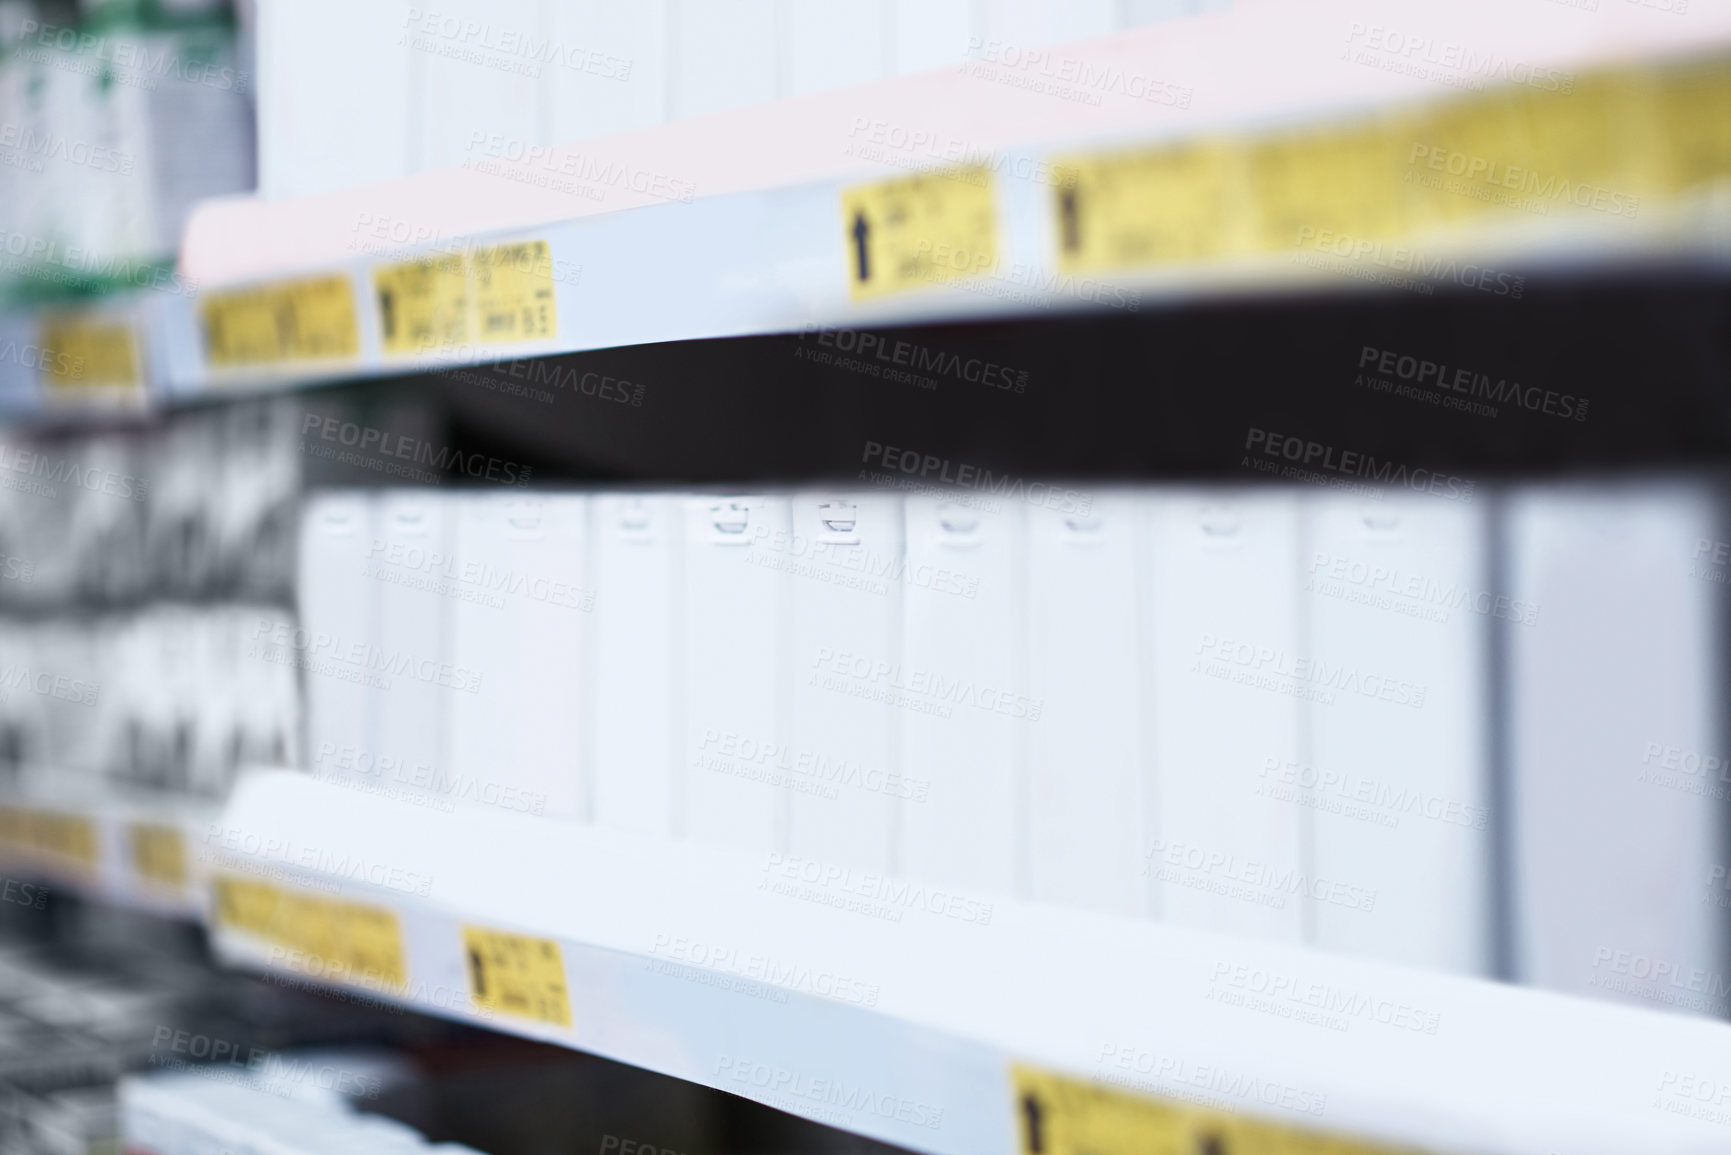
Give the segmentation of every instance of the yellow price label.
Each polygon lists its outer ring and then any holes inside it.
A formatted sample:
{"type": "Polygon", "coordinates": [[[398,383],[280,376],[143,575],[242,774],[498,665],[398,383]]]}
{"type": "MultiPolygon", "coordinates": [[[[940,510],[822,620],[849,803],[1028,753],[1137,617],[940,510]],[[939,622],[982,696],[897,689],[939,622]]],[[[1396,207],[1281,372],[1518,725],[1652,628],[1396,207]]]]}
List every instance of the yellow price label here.
{"type": "Polygon", "coordinates": [[[1681,192],[1731,177],[1731,60],[1721,59],[1708,62],[1678,66],[1665,70],[1658,79],[1655,100],[1661,120],[1664,156],[1662,182],[1667,192],[1681,192]]]}
{"type": "Polygon", "coordinates": [[[1643,127],[1651,124],[1650,87],[1631,71],[1615,71],[1596,74],[1573,86],[1569,93],[1525,89],[1514,94],[1515,116],[1526,130],[1524,143],[1527,161],[1537,174],[1536,181],[1541,188],[1546,177],[1556,176],[1556,185],[1544,192],[1544,200],[1560,212],[1572,209],[1616,210],[1614,202],[1646,192],[1644,167],[1643,127]]]}
{"type": "MultiPolygon", "coordinates": [[[[1417,109],[1321,126],[1220,140],[1199,139],[1135,151],[1064,156],[1055,161],[1052,206],[1058,265],[1063,272],[1147,268],[1284,252],[1315,236],[1398,243],[1555,217],[1637,218],[1650,201],[1731,178],[1731,61],[1722,58],[1654,69],[1606,69],[1579,77],[1557,71],[1417,109]]],[[[878,257],[863,240],[856,255],[862,266],[878,257]]]]}
{"type": "Polygon", "coordinates": [[[998,262],[997,220],[991,169],[974,164],[848,189],[842,195],[842,223],[851,298],[863,300],[990,272],[998,262]]]}
{"type": "Polygon", "coordinates": [[[1402,160],[1406,218],[1413,233],[1471,223],[1488,216],[1518,212],[1523,198],[1505,195],[1495,186],[1509,171],[1532,172],[1533,155],[1528,145],[1530,125],[1518,95],[1499,89],[1479,97],[1453,101],[1427,111],[1405,122],[1402,160]]]}
{"type": "Polygon", "coordinates": [[[138,354],[132,325],[125,321],[105,321],[66,315],[51,315],[44,319],[40,340],[43,367],[50,387],[64,389],[88,386],[136,388],[140,382],[138,354]]]}
{"type": "Polygon", "coordinates": [[[1366,1143],[1176,1101],[1149,1098],[1015,1063],[1011,1071],[1020,1155],[1418,1155],[1413,1149],[1366,1143]]]}
{"type": "Polygon", "coordinates": [[[277,919],[277,911],[282,893],[278,888],[270,884],[223,875],[213,881],[213,917],[217,925],[267,939],[274,938],[277,919]]]}
{"type": "Polygon", "coordinates": [[[182,832],[175,827],[138,821],[127,826],[132,865],[136,875],[145,882],[178,891],[184,887],[187,879],[186,854],[182,832]]]}
{"type": "Polygon", "coordinates": [[[331,275],[259,287],[210,293],[200,302],[207,361],[217,367],[305,360],[352,358],[358,354],[358,330],[351,282],[346,275],[331,275]]]}
{"type": "Polygon", "coordinates": [[[462,932],[472,997],[478,1007],[540,1022],[568,1027],[572,1024],[566,977],[560,947],[555,941],[465,925],[462,932]]]}
{"type": "Polygon", "coordinates": [[[385,908],[357,903],[337,903],[335,915],[341,959],[349,971],[370,984],[401,988],[407,985],[407,970],[400,926],[395,913],[385,908]]]}
{"type": "Polygon", "coordinates": [[[94,822],[86,816],[52,811],[37,811],[30,815],[31,841],[37,850],[65,860],[69,860],[86,869],[94,870],[98,860],[98,840],[94,822]]]}
{"type": "Polygon", "coordinates": [[[388,354],[408,354],[458,346],[470,341],[470,275],[466,256],[455,254],[378,267],[373,276],[383,347],[388,354]]]}
{"type": "Polygon", "coordinates": [[[0,806],[0,845],[15,850],[27,849],[30,844],[30,830],[27,811],[11,806],[0,806]]]}
{"type": "Polygon", "coordinates": [[[1381,240],[1402,234],[1406,226],[1405,160],[1412,144],[1403,120],[1380,120],[1259,141],[1248,150],[1249,195],[1253,208],[1250,247],[1263,253],[1289,251],[1304,238],[1326,232],[1361,239],[1381,240]]]}
{"type": "Polygon", "coordinates": [[[544,240],[477,249],[472,262],[475,339],[489,344],[555,338],[557,323],[552,264],[548,245],[544,240]]]}
{"type": "Polygon", "coordinates": [[[1240,162],[1232,146],[1222,143],[1198,142],[1176,148],[1063,159],[1054,166],[1059,265],[1066,272],[1184,263],[1224,256],[1229,248],[1229,229],[1235,209],[1240,162]]]}
{"type": "Polygon", "coordinates": [[[218,925],[238,930],[306,957],[307,966],[318,976],[353,980],[364,985],[400,988],[407,984],[407,970],[399,922],[393,911],[373,905],[322,897],[249,879],[223,876],[214,880],[214,916],[218,925]]]}

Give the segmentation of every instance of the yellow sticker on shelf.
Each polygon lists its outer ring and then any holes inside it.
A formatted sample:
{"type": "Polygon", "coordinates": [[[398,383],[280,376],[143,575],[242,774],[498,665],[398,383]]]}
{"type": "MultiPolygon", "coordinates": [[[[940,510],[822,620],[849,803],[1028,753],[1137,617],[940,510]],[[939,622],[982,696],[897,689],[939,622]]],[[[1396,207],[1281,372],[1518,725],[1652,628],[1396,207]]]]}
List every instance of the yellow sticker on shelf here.
{"type": "Polygon", "coordinates": [[[1414,1149],[1367,1143],[1171,1100],[1150,1098],[1015,1063],[1011,1069],[1018,1151],[1023,1155],[1418,1155],[1414,1149]]]}
{"type": "Polygon", "coordinates": [[[180,830],[171,826],[137,821],[127,827],[134,873],[144,882],[178,891],[185,886],[187,875],[184,838],[180,830]]]}
{"type": "Polygon", "coordinates": [[[1664,192],[1680,193],[1731,177],[1731,60],[1721,59],[1705,63],[1681,65],[1667,69],[1658,77],[1655,101],[1662,126],[1663,153],[1661,181],[1664,192]]]}
{"type": "Polygon", "coordinates": [[[38,811],[31,813],[29,821],[32,832],[32,842],[36,849],[63,860],[68,860],[85,869],[94,870],[98,860],[98,840],[94,822],[86,816],[54,811],[38,811]]]}
{"type": "Polygon", "coordinates": [[[10,806],[0,806],[0,845],[15,851],[27,849],[29,845],[29,825],[27,812],[19,808],[10,806]]]}
{"type": "Polygon", "coordinates": [[[555,941],[470,926],[461,928],[473,1002],[481,1008],[568,1028],[572,1023],[562,952],[555,941]]]}
{"type": "Polygon", "coordinates": [[[277,922],[277,910],[282,892],[272,884],[229,876],[221,876],[213,880],[214,919],[217,925],[244,932],[263,939],[273,939],[277,922]]]}
{"type": "Polygon", "coordinates": [[[350,975],[370,986],[381,986],[397,989],[407,985],[407,970],[400,926],[396,915],[388,909],[361,903],[336,903],[335,918],[341,958],[350,975]]]}
{"type": "Polygon", "coordinates": [[[1511,138],[1505,152],[1482,151],[1448,158],[1457,197],[1470,197],[1497,211],[1542,219],[1589,211],[1630,218],[1637,213],[1641,197],[1658,191],[1650,148],[1652,118],[1651,87],[1644,77],[1628,71],[1613,71],[1570,80],[1567,92],[1522,86],[1469,103],[1463,108],[1502,122],[1498,130],[1511,138]]]}
{"type": "Polygon", "coordinates": [[[1408,119],[1402,154],[1405,217],[1412,232],[1451,227],[1491,215],[1520,211],[1523,200],[1500,192],[1496,185],[1513,168],[1523,173],[1530,168],[1529,111],[1515,94],[1500,89],[1481,96],[1450,102],[1408,119]]]}
{"type": "Polygon", "coordinates": [[[250,289],[208,294],[200,303],[206,359],[212,365],[239,365],[276,362],[284,358],[284,341],[277,313],[277,298],[267,290],[250,289]]]}
{"type": "Polygon", "coordinates": [[[1239,158],[1231,145],[1221,142],[1199,142],[1174,148],[1062,159],[1054,167],[1054,201],[1060,269],[1073,272],[1193,262],[1226,255],[1229,245],[1228,227],[1237,209],[1239,158]]]}
{"type": "Polygon", "coordinates": [[[464,255],[448,255],[379,267],[373,276],[383,347],[387,354],[410,354],[463,345],[470,340],[470,298],[468,261],[464,255]]]}
{"type": "Polygon", "coordinates": [[[314,977],[353,983],[369,987],[403,988],[408,978],[400,926],[395,913],[384,907],[311,895],[291,888],[225,875],[213,881],[217,925],[239,930],[300,956],[285,961],[291,969],[304,970],[314,977]]]}
{"type": "Polygon", "coordinates": [[[486,343],[503,343],[554,338],[557,334],[557,316],[550,248],[544,240],[477,249],[472,262],[475,340],[486,343]]]}
{"type": "Polygon", "coordinates": [[[138,354],[132,324],[123,320],[103,320],[67,315],[50,315],[44,319],[40,339],[41,363],[49,385],[55,389],[74,389],[86,386],[136,388],[140,383],[138,354]]]}
{"type": "Polygon", "coordinates": [[[292,316],[290,356],[297,359],[352,357],[358,353],[358,331],[352,285],[347,275],[335,275],[295,282],[286,289],[292,316]]]}
{"type": "Polygon", "coordinates": [[[997,222],[991,169],[973,164],[849,189],[842,194],[842,236],[851,298],[861,300],[990,273],[998,263],[997,222]]]}
{"type": "Polygon", "coordinates": [[[331,275],[244,289],[208,293],[200,303],[207,361],[214,366],[233,366],[291,361],[350,358],[358,354],[358,332],[352,286],[347,275],[331,275]]]}
{"type": "MultiPolygon", "coordinates": [[[[1274,255],[1304,244],[1332,248],[1452,241],[1482,228],[1594,214],[1634,219],[1656,198],[1731,179],[1731,61],[1720,59],[1652,69],[1609,69],[1582,74],[1536,69],[1520,80],[1406,111],[1233,139],[1195,139],[1141,150],[1064,156],[1054,161],[1052,204],[1057,265],[1065,273],[1178,265],[1246,255],[1274,255]]],[[[861,243],[855,258],[864,263],[876,255],[861,243]]]]}
{"type": "Polygon", "coordinates": [[[1588,211],[1628,218],[1637,216],[1643,199],[1658,192],[1663,176],[1651,79],[1644,75],[1622,69],[1578,78],[1566,73],[1544,74],[1540,83],[1511,85],[1435,108],[1410,118],[1411,131],[1405,157],[1406,213],[1413,230],[1500,219],[1518,224],[1588,211]]]}
{"type": "Polygon", "coordinates": [[[1258,142],[1248,150],[1247,175],[1252,216],[1249,246],[1260,253],[1284,252],[1319,239],[1329,244],[1342,237],[1360,240],[1384,240],[1398,235],[1406,228],[1404,170],[1411,141],[1402,119],[1378,119],[1355,125],[1277,137],[1258,142]]]}

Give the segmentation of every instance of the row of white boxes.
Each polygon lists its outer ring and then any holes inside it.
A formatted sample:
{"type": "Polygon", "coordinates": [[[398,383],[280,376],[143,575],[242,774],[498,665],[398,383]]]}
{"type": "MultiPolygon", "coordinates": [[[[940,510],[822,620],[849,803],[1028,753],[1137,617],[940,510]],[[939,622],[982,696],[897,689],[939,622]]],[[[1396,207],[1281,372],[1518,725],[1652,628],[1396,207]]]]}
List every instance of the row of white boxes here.
{"type": "Polygon", "coordinates": [[[836,881],[868,905],[891,875],[947,885],[976,911],[1009,894],[1661,1006],[1724,1014],[1723,907],[1708,891],[1723,854],[1723,805],[1698,789],[1719,746],[1716,667],[1718,503],[1705,486],[1660,482],[1601,489],[1533,489],[1445,498],[1300,490],[1018,486],[1010,495],[816,491],[767,494],[333,491],[312,498],[302,523],[298,623],[256,640],[303,670],[311,772],[442,807],[481,804],[760,851],[787,880],[836,881]],[[1692,1002],[1649,989],[1656,959],[1703,986],[1692,1002]]]}

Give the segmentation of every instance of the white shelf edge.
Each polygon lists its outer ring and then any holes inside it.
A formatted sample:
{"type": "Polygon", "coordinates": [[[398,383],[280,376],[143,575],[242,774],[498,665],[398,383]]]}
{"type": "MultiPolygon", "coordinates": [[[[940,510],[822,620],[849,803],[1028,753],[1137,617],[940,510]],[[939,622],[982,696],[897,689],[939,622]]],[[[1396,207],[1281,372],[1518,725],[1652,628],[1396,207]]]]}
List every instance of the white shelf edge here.
{"type": "MultiPolygon", "coordinates": [[[[1293,1108],[1245,1102],[1245,1110],[1295,1125],[1439,1151],[1528,1153],[1704,1152],[1723,1149],[1725,1126],[1665,1107],[1682,1077],[1731,1084],[1731,1026],[1132,920],[994,899],[986,925],[908,907],[895,922],[777,893],[767,859],[512,814],[431,811],[288,772],[244,780],[210,839],[291,848],[284,854],[251,856],[253,869],[281,885],[391,908],[402,924],[410,987],[396,997],[420,1009],[556,1042],[744,1095],[817,1120],[939,1155],[1016,1150],[1008,1064],[1017,1060],[1086,1078],[1135,1081],[1179,1098],[1247,1085],[1288,1088],[1293,1108]],[[480,925],[554,940],[563,950],[574,1024],[570,1030],[478,1013],[469,1001],[459,925],[480,925]],[[865,1088],[882,1101],[943,1110],[937,1129],[853,1112],[846,1122],[786,1088],[865,1088]],[[411,894],[294,863],[307,846],[334,861],[399,871],[428,892],[411,894]]],[[[215,938],[226,958],[308,981],[316,969],[245,933],[218,927],[215,938]]]]}

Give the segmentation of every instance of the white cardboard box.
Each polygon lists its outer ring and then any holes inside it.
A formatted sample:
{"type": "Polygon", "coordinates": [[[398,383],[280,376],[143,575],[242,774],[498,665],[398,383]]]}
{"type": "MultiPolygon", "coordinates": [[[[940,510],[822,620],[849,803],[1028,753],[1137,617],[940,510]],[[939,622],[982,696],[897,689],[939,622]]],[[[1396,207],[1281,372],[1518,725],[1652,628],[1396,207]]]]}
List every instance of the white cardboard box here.
{"type": "Polygon", "coordinates": [[[900,773],[895,746],[896,719],[891,704],[825,689],[822,671],[826,655],[842,652],[893,655],[899,646],[903,591],[906,576],[901,503],[897,498],[866,493],[803,492],[792,497],[792,533],[783,539],[765,535],[770,556],[786,574],[791,613],[788,738],[778,769],[785,784],[790,812],[788,850],[801,857],[873,871],[887,871],[891,865],[898,801],[921,804],[914,787],[900,773]]]}
{"type": "Polygon", "coordinates": [[[1138,590],[1138,503],[1130,492],[1086,492],[1073,510],[1041,507],[1028,510],[1029,694],[1045,705],[1039,723],[1028,725],[1029,795],[1026,802],[1031,897],[1037,899],[1132,915],[1146,912],[1146,881],[1142,874],[1144,801],[1143,716],[1145,702],[1138,590]]]}
{"type": "Polygon", "coordinates": [[[586,678],[589,815],[600,824],[651,834],[671,834],[679,749],[675,686],[679,560],[683,552],[680,498],[665,495],[605,493],[594,496],[591,515],[591,580],[594,596],[586,678]]]}
{"type": "Polygon", "coordinates": [[[1013,893],[1023,879],[1015,810],[1025,729],[1038,723],[1039,704],[1029,697],[1023,675],[1025,655],[1022,618],[1023,510],[1019,503],[982,500],[964,503],[931,496],[912,496],[905,499],[907,564],[911,573],[931,573],[930,582],[914,581],[906,591],[901,660],[885,655],[853,656],[832,666],[830,674],[849,692],[888,696],[899,713],[906,772],[913,779],[930,783],[928,803],[904,802],[898,868],[909,876],[1001,894],[1013,893]]]}
{"type": "Polygon", "coordinates": [[[1300,697],[1310,689],[1297,673],[1300,641],[1297,563],[1298,499],[1283,493],[1175,491],[1144,496],[1150,536],[1150,593],[1155,785],[1146,868],[1156,885],[1158,911],[1171,922],[1213,930],[1298,943],[1306,932],[1304,902],[1287,884],[1307,869],[1305,815],[1299,808],[1262,794],[1264,765],[1300,759],[1300,697]]]}
{"type": "Polygon", "coordinates": [[[1727,866],[1723,838],[1728,807],[1718,657],[1728,567],[1712,564],[1717,543],[1724,540],[1717,503],[1703,486],[1655,484],[1639,488],[1537,487],[1513,492],[1506,508],[1511,594],[1536,610],[1536,628],[1507,625],[1511,719],[1508,796],[1514,912],[1513,978],[1542,987],[1645,1006],[1727,1016],[1726,907],[1715,902],[1714,868],[1727,866]]]}
{"type": "Polygon", "coordinates": [[[570,820],[582,817],[582,680],[587,616],[593,601],[585,573],[588,497],[581,494],[468,494],[453,502],[453,561],[442,576],[452,614],[453,665],[482,674],[477,691],[453,694],[448,769],[456,798],[570,820]]]}
{"type": "Polygon", "coordinates": [[[1315,845],[1309,885],[1316,946],[1467,974],[1488,974],[1492,961],[1489,693],[1491,612],[1499,608],[1488,574],[1487,523],[1480,504],[1389,494],[1378,500],[1323,494],[1306,503],[1301,564],[1311,652],[1324,665],[1318,687],[1328,695],[1308,701],[1310,752],[1305,763],[1267,767],[1267,787],[1306,808],[1314,825],[1315,845]]]}
{"type": "Polygon", "coordinates": [[[277,641],[275,629],[255,638],[255,649],[262,659],[298,664],[303,688],[308,765],[315,774],[339,777],[370,771],[375,750],[372,734],[372,712],[364,657],[375,645],[378,583],[369,576],[376,532],[374,500],[359,491],[332,491],[309,497],[303,511],[298,562],[298,627],[285,643],[277,641]]]}
{"type": "Polygon", "coordinates": [[[781,847],[786,805],[783,792],[771,784],[777,752],[784,744],[787,602],[784,574],[774,566],[768,538],[789,532],[790,501],[785,496],[708,496],[684,498],[684,552],[680,698],[684,739],[680,755],[684,790],[682,831],[687,837],[768,853],[781,847]]]}

